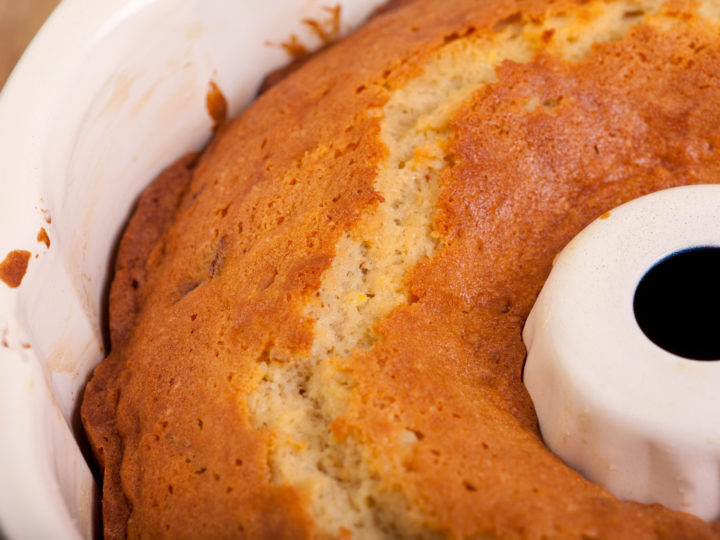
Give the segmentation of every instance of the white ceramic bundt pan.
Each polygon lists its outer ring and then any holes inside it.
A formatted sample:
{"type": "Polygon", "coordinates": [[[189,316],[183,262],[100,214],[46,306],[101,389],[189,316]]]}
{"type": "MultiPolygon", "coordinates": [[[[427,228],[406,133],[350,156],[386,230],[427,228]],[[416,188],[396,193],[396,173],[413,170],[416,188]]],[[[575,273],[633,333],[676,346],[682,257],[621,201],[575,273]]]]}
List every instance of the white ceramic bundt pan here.
{"type": "Polygon", "coordinates": [[[14,290],[0,284],[0,537],[14,539],[72,539],[92,537],[97,501],[95,483],[75,440],[78,398],[90,372],[103,356],[101,325],[102,303],[113,247],[138,193],[159,171],[184,152],[201,148],[211,135],[211,121],[204,105],[209,81],[214,80],[229,100],[231,116],[237,114],[252,99],[264,74],[289,60],[279,44],[294,34],[311,47],[319,44],[302,20],[309,17],[321,22],[329,17],[324,7],[341,4],[343,32],[362,21],[383,0],[274,0],[265,3],[248,0],[64,0],[34,39],[0,94],[0,261],[10,251],[20,249],[34,253],[21,286],[14,290]],[[41,227],[47,230],[51,243],[49,248],[36,240],[41,227]]]}
{"type": "Polygon", "coordinates": [[[648,338],[635,319],[634,300],[638,284],[651,268],[672,255],[694,248],[720,247],[720,185],[698,185],[669,189],[638,198],[602,216],[577,235],[561,252],[527,320],[523,335],[528,352],[523,378],[535,406],[545,443],[566,463],[622,499],[660,504],[710,520],[720,520],[720,360],[701,361],[685,358],[664,350],[648,338]]]}

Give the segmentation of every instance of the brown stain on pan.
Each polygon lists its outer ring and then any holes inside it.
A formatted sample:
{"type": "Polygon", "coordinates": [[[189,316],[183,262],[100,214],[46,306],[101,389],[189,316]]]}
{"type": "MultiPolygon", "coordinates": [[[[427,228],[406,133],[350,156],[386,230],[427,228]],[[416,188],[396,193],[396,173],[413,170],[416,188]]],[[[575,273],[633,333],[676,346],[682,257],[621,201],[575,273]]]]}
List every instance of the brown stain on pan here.
{"type": "Polygon", "coordinates": [[[41,227],[40,231],[38,233],[37,238],[36,238],[38,242],[44,243],[46,247],[50,248],[50,239],[47,232],[44,227],[41,227]]]}
{"type": "Polygon", "coordinates": [[[206,107],[209,114],[213,121],[213,132],[217,132],[225,123],[227,119],[227,101],[221,90],[214,81],[210,81],[206,98],[206,107]]]}
{"type": "Polygon", "coordinates": [[[31,255],[30,251],[20,250],[12,250],[0,264],[0,278],[5,284],[11,288],[17,288],[21,283],[27,270],[28,263],[31,255]]]}
{"type": "Polygon", "coordinates": [[[341,29],[341,6],[337,5],[333,7],[323,6],[328,15],[325,19],[321,20],[307,18],[300,21],[306,26],[321,40],[322,44],[317,51],[312,51],[310,47],[302,42],[296,34],[291,34],[287,40],[278,44],[270,42],[266,45],[282,47],[291,58],[290,63],[269,73],[265,78],[259,90],[259,94],[263,93],[303,65],[316,54],[327,48],[340,37],[341,29]]]}

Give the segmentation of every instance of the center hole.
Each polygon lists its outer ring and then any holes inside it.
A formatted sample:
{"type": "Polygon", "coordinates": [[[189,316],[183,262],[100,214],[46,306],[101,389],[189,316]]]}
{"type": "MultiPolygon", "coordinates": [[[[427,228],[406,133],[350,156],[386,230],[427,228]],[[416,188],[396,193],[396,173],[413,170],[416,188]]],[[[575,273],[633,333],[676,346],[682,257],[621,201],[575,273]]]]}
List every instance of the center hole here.
{"type": "Polygon", "coordinates": [[[637,286],[633,304],[636,321],[646,336],[657,345],[669,352],[682,357],[694,360],[720,360],[720,247],[701,247],[678,252],[659,262],[648,271],[637,286]]]}

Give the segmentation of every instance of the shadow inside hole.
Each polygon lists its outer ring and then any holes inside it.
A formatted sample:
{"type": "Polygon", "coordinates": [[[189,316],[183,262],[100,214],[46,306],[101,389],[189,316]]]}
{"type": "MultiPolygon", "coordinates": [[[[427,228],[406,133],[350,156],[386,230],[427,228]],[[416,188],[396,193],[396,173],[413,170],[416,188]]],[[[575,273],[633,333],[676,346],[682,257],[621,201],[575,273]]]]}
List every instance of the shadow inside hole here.
{"type": "Polygon", "coordinates": [[[639,327],[652,342],[669,352],[688,359],[705,361],[720,360],[720,247],[707,246],[693,248],[677,252],[656,263],[643,277],[636,288],[633,303],[634,314],[639,327]]]}

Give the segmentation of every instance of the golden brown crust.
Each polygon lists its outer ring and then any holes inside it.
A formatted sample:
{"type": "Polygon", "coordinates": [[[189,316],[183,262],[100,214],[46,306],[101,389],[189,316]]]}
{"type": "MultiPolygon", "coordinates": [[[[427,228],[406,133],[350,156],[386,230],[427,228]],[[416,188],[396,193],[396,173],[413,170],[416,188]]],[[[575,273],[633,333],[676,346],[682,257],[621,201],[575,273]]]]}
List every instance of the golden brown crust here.
{"type": "MultiPolygon", "coordinates": [[[[497,70],[499,80],[471,97],[455,119],[450,149],[456,164],[444,174],[437,224],[447,248],[414,269],[409,283],[416,301],[393,311],[376,325],[379,341],[371,350],[356,352],[349,362],[356,383],[349,411],[332,425],[338,439],[352,436],[367,446],[373,468],[390,485],[397,485],[428,518],[427,527],[454,537],[718,537],[718,526],[656,506],[620,502],[561,463],[541,443],[531,402],[522,384],[522,324],[550,268],[553,255],[589,221],[625,200],[671,185],[716,181],[720,172],[720,85],[720,40],[691,23],[667,37],[641,25],[620,42],[597,47],[592,59],[573,64],[543,56],[525,65],[506,62],[497,70]],[[409,426],[422,436],[411,452],[391,435],[409,426]],[[542,105],[530,112],[520,104],[534,95],[542,105]]],[[[287,360],[310,349],[313,325],[300,311],[333,259],[336,240],[381,199],[374,189],[376,170],[388,151],[379,139],[381,110],[391,91],[421,72],[428,56],[447,41],[473,32],[482,33],[518,14],[537,18],[547,7],[546,1],[457,1],[451,10],[445,0],[430,0],[396,7],[273,86],[239,119],[229,123],[202,156],[191,175],[182,165],[160,179],[143,200],[157,200],[159,212],[141,203],[121,245],[111,299],[112,355],[96,370],[83,402],[83,420],[105,472],[106,536],[297,538],[315,534],[302,490],[272,483],[267,459],[270,433],[252,429],[243,395],[253,384],[253,366],[264,358],[287,360]],[[358,59],[357,50],[375,51],[358,59]]]]}
{"type": "Polygon", "coordinates": [[[142,300],[143,291],[150,265],[148,263],[153,251],[161,240],[176,213],[180,200],[187,188],[192,176],[192,168],[197,158],[197,154],[189,154],[179,160],[163,172],[148,188],[142,195],[124,232],[119,247],[109,299],[112,311],[110,319],[110,335],[112,343],[117,347],[125,341],[133,325],[142,300]]]}
{"type": "MultiPolygon", "coordinates": [[[[128,337],[140,306],[148,269],[146,262],[170,223],[177,209],[178,202],[191,177],[191,168],[197,158],[193,153],[180,159],[160,175],[142,195],[124,232],[119,248],[110,294],[110,331],[113,348],[119,350],[128,337]]],[[[112,354],[99,365],[85,391],[82,407],[82,420],[100,468],[105,476],[103,484],[103,512],[104,536],[109,539],[125,537],[125,529],[130,509],[121,489],[119,479],[119,467],[122,454],[122,443],[116,428],[116,410],[119,397],[118,385],[123,365],[121,354],[112,354]]]]}

